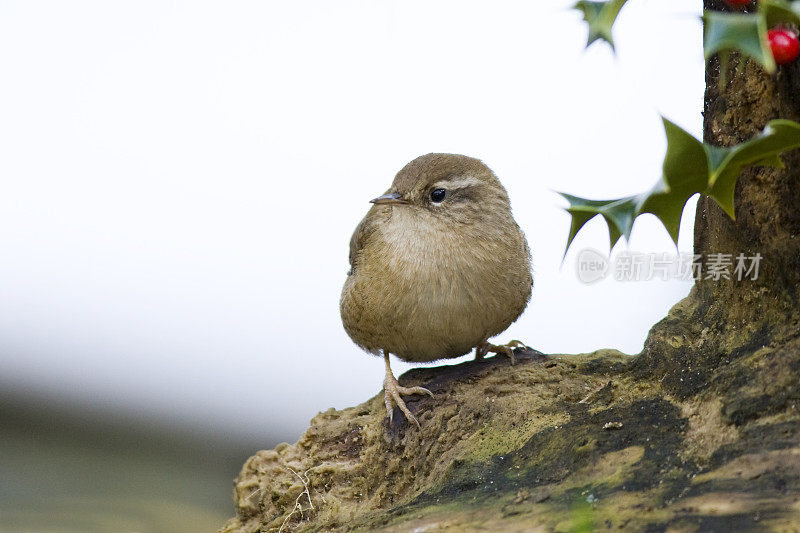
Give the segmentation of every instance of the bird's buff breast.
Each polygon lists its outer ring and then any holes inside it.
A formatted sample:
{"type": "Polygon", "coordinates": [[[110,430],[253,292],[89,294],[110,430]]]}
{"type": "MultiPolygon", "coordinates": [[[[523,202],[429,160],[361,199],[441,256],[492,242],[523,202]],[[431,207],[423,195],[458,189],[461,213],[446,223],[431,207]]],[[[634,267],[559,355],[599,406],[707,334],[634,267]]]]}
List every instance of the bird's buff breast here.
{"type": "Polygon", "coordinates": [[[371,352],[386,350],[407,361],[430,361],[464,355],[483,340],[504,330],[523,310],[530,293],[530,281],[526,295],[520,293],[530,275],[527,257],[517,256],[520,268],[510,269],[497,261],[496,257],[508,257],[508,253],[498,253],[510,244],[502,239],[472,240],[468,246],[450,232],[412,221],[401,220],[383,226],[363,251],[362,259],[346,282],[342,296],[342,316],[346,331],[357,344],[371,352]]]}

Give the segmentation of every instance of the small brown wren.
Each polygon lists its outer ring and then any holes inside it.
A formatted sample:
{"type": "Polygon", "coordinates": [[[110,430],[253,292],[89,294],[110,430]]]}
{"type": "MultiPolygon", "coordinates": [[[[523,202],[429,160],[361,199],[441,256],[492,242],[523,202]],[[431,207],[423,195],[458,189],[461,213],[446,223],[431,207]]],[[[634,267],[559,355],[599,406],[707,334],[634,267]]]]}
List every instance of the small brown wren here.
{"type": "Polygon", "coordinates": [[[511,347],[520,343],[499,346],[488,343],[488,339],[504,331],[521,315],[530,298],[533,284],[530,251],[523,233],[513,218],[507,193],[493,172],[481,160],[461,155],[432,153],[419,157],[400,169],[387,193],[372,200],[373,205],[356,228],[350,242],[350,269],[342,291],[340,309],[344,328],[352,340],[367,352],[384,357],[386,366],[384,385],[385,402],[390,421],[395,403],[410,420],[420,425],[402,400],[402,394],[434,394],[422,387],[401,387],[391,372],[389,354],[410,362],[426,362],[462,356],[475,348],[478,359],[489,351],[508,354],[513,359],[511,347]]]}

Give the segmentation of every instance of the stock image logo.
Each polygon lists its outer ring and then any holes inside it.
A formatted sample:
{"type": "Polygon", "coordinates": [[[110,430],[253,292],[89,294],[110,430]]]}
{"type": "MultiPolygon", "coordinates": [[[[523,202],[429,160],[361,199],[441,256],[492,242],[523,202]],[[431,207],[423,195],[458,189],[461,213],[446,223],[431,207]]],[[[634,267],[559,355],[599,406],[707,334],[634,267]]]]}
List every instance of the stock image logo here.
{"type": "Polygon", "coordinates": [[[582,249],[577,257],[576,266],[576,270],[579,280],[584,283],[589,284],[602,280],[607,276],[609,269],[609,258],[595,249],[582,249]]]}
{"type": "Polygon", "coordinates": [[[576,261],[576,271],[578,279],[585,284],[591,284],[603,280],[611,275],[616,281],[646,281],[657,279],[664,281],[675,279],[683,281],[710,279],[716,281],[723,280],[758,280],[759,268],[762,257],[759,252],[753,255],[713,253],[704,255],[688,253],[671,254],[665,253],[649,253],[628,251],[617,254],[612,258],[596,250],[587,248],[578,253],[576,261]]]}

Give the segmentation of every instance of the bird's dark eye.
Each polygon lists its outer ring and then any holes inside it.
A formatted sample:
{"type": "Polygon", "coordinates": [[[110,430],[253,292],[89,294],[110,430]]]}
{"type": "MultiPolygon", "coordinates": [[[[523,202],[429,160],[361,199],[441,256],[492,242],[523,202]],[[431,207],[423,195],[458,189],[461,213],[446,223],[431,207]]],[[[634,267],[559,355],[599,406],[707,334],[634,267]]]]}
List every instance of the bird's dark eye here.
{"type": "Polygon", "coordinates": [[[446,195],[446,189],[442,188],[438,188],[431,191],[430,196],[431,200],[435,203],[440,203],[445,199],[446,195]]]}

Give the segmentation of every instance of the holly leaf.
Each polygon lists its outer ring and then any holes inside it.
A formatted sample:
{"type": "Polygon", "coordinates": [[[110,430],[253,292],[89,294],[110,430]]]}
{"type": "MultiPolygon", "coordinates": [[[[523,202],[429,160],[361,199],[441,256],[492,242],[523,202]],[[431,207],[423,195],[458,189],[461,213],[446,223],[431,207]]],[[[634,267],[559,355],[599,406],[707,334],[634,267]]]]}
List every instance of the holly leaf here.
{"type": "Polygon", "coordinates": [[[706,149],[714,152],[713,156],[709,155],[709,186],[707,192],[731,217],[735,219],[734,204],[734,194],[736,182],[744,166],[769,166],[782,168],[783,164],[778,156],[782,153],[800,146],[800,124],[789,120],[779,119],[769,122],[762,132],[745,142],[728,148],[705,145],[706,149]]]}
{"type": "Polygon", "coordinates": [[[703,144],[687,132],[667,119],[662,117],[667,141],[667,148],[662,168],[662,176],[650,191],[640,194],[636,214],[651,213],[661,220],[673,241],[677,244],[681,217],[685,204],[692,195],[706,188],[708,181],[708,167],[706,154],[703,144]]]}
{"type": "Polygon", "coordinates": [[[576,3],[573,8],[581,11],[589,27],[589,33],[586,47],[590,46],[595,40],[601,39],[609,43],[613,51],[614,47],[612,32],[612,28],[621,9],[627,0],[617,0],[599,1],[581,0],[576,3]]]}
{"type": "Polygon", "coordinates": [[[772,28],[777,25],[784,24],[792,24],[800,26],[800,5],[796,2],[789,2],[782,0],[760,0],[758,6],[759,12],[762,13],[765,20],[765,27],[772,28]]]}
{"type": "Polygon", "coordinates": [[[746,56],[756,60],[768,73],[774,73],[776,66],[766,38],[767,26],[763,10],[755,14],[735,13],[726,13],[715,11],[706,11],[703,16],[704,24],[704,55],[706,60],[710,59],[714,54],[720,54],[720,77],[723,84],[727,68],[728,57],[731,51],[735,50],[746,56]]]}
{"type": "Polygon", "coordinates": [[[629,240],[635,218],[644,213],[650,213],[659,218],[673,240],[677,244],[681,217],[685,204],[692,195],[707,188],[709,174],[706,153],[702,143],[669,120],[662,118],[667,139],[667,148],[660,178],[649,191],[634,196],[603,201],[589,200],[571,195],[560,193],[570,204],[566,209],[573,217],[565,254],[578,232],[588,220],[599,214],[608,222],[611,248],[623,236],[629,240]]]}
{"type": "Polygon", "coordinates": [[[608,200],[591,200],[564,193],[559,193],[570,203],[566,209],[571,214],[572,220],[565,255],[577,234],[589,220],[599,215],[606,220],[609,230],[610,243],[612,248],[621,237],[629,239],[635,219],[643,213],[651,213],[662,222],[673,241],[677,244],[682,213],[688,199],[695,194],[701,193],[712,197],[734,219],[733,197],[736,182],[744,166],[784,166],[778,154],[800,147],[800,123],[782,119],[769,122],[763,131],[746,142],[730,147],[718,147],[702,143],[687,132],[667,119],[662,118],[667,140],[667,148],[660,178],[651,189],[638,195],[608,200]]]}
{"type": "Polygon", "coordinates": [[[610,200],[591,200],[582,198],[565,193],[557,192],[568,201],[570,205],[565,209],[572,215],[571,226],[565,251],[565,255],[576,235],[588,221],[599,215],[605,219],[610,233],[610,244],[612,248],[623,235],[629,237],[636,211],[636,196],[610,200]]]}

